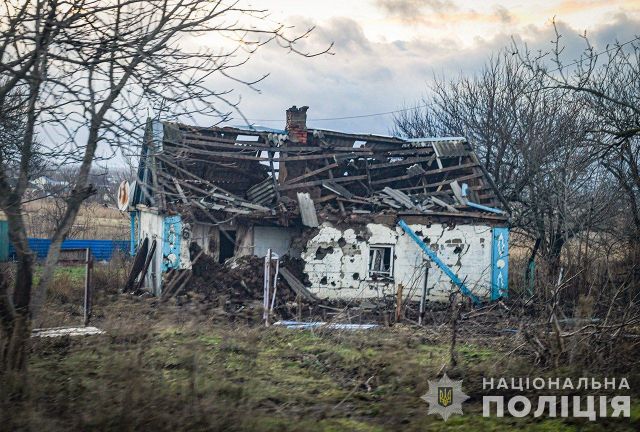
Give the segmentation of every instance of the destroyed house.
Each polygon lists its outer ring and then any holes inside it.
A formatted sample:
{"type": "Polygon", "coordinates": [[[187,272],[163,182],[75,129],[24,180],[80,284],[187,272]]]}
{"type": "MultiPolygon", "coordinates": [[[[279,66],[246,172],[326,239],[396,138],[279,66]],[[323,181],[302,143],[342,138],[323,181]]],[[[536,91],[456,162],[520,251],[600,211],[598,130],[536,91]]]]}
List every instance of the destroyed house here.
{"type": "Polygon", "coordinates": [[[220,262],[248,255],[265,256],[268,251],[281,257],[287,255],[298,262],[297,281],[318,298],[369,299],[395,294],[400,283],[409,298],[448,301],[451,291],[458,289],[475,302],[506,297],[508,290],[508,207],[468,141],[460,137],[409,139],[306,128],[306,107],[293,107],[286,111],[286,130],[219,127],[198,127],[168,122],[148,121],[138,169],[138,176],[130,198],[132,252],[147,239],[148,270],[143,275],[145,288],[160,296],[167,275],[191,269],[190,245],[194,242],[207,254],[220,262]]]}

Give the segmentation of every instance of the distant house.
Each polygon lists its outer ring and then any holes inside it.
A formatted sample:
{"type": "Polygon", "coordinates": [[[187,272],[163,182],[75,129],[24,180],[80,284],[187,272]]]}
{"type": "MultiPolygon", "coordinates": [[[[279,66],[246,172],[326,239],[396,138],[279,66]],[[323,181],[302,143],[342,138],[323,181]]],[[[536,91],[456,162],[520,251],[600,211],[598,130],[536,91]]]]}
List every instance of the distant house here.
{"type": "Polygon", "coordinates": [[[268,250],[302,260],[307,288],[318,297],[364,299],[393,294],[401,283],[407,295],[419,298],[423,291],[428,300],[448,300],[451,291],[456,289],[476,301],[502,298],[508,294],[508,207],[469,144],[463,137],[411,139],[306,128],[306,107],[287,109],[285,130],[201,127],[158,121],[149,121],[130,207],[132,218],[132,247],[146,238],[157,241],[157,250],[145,279],[145,287],[157,295],[162,293],[164,275],[171,270],[190,269],[189,245],[193,242],[221,262],[229,258],[250,255],[264,256],[268,250]]]}
{"type": "Polygon", "coordinates": [[[66,181],[54,180],[49,177],[45,176],[41,176],[33,180],[31,180],[31,184],[36,187],[40,189],[55,188],[63,188],[69,186],[69,183],[66,181]]]}

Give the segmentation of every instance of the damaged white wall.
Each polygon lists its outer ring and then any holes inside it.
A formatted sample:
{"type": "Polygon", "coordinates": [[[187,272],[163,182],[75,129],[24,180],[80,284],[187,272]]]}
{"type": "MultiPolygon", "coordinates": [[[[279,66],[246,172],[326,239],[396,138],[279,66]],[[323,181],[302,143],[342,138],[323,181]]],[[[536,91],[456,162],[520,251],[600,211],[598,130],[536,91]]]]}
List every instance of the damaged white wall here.
{"type": "MultiPolygon", "coordinates": [[[[162,270],[164,247],[166,231],[165,222],[166,216],[158,214],[152,210],[139,211],[138,234],[137,243],[140,244],[145,238],[149,238],[149,250],[151,250],[152,243],[156,239],[156,249],[148,270],[145,276],[144,288],[149,290],[155,295],[160,295],[162,291],[162,279],[163,275],[162,270]]],[[[189,237],[193,236],[190,224],[180,224],[177,234],[180,238],[180,249],[177,257],[179,261],[179,265],[181,269],[191,269],[191,263],[189,251],[190,239],[184,239],[183,227],[189,232],[189,237]]]]}
{"type": "Polygon", "coordinates": [[[194,242],[202,249],[205,254],[211,254],[210,247],[210,239],[212,227],[210,225],[197,223],[193,223],[191,226],[191,235],[190,242],[194,242]]]}
{"type": "Polygon", "coordinates": [[[159,295],[161,289],[162,277],[161,273],[162,259],[162,243],[163,223],[164,219],[162,215],[159,215],[149,211],[141,211],[139,214],[138,245],[147,237],[149,240],[149,251],[153,240],[156,240],[156,252],[151,262],[145,278],[144,287],[152,291],[154,294],[159,295]]]}
{"type": "MultiPolygon", "coordinates": [[[[312,285],[308,288],[321,298],[373,298],[396,294],[397,284],[404,284],[404,294],[418,300],[422,293],[425,271],[428,265],[427,293],[429,301],[448,301],[452,282],[420,249],[416,243],[399,227],[390,227],[379,224],[369,224],[360,228],[337,229],[325,222],[319,229],[318,234],[308,241],[306,249],[301,255],[305,262],[305,270],[312,285]],[[393,279],[374,281],[369,274],[369,249],[376,246],[393,246],[393,279]]],[[[483,297],[489,296],[491,280],[491,254],[492,228],[485,225],[460,225],[449,227],[435,223],[431,225],[409,225],[421,237],[476,295],[483,297]]]]}

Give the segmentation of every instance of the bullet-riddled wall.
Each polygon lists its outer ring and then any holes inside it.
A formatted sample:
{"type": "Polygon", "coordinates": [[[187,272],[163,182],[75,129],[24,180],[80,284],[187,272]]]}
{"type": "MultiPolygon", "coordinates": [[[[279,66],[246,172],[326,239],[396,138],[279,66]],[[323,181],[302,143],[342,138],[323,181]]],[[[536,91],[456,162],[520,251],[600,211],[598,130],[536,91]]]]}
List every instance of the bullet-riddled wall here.
{"type": "MultiPolygon", "coordinates": [[[[432,301],[447,301],[452,287],[451,281],[424,253],[412,239],[399,227],[390,227],[379,224],[370,224],[344,229],[340,229],[325,223],[319,228],[319,232],[308,241],[302,257],[305,261],[305,271],[311,284],[309,289],[321,298],[372,298],[395,294],[397,285],[403,283],[406,295],[411,295],[417,300],[421,294],[426,272],[428,267],[427,289],[428,299],[432,301]]],[[[458,225],[450,227],[435,223],[430,225],[409,225],[420,238],[436,252],[440,259],[456,273],[469,289],[481,298],[488,298],[490,293],[492,265],[492,227],[484,225],[458,225]]]]}

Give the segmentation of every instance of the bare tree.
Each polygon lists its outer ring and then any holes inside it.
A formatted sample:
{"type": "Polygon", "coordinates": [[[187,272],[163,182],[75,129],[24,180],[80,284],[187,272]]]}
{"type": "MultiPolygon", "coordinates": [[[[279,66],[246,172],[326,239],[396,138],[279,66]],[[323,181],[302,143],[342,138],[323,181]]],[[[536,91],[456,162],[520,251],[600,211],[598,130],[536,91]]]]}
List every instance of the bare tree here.
{"type": "Polygon", "coordinates": [[[591,150],[593,155],[601,158],[603,165],[613,177],[627,198],[624,204],[633,222],[633,230],[624,229],[630,233],[628,240],[636,239],[640,234],[640,35],[630,40],[608,45],[599,51],[593,46],[587,37],[583,36],[585,43],[584,51],[577,60],[567,58],[561,35],[555,26],[555,38],[549,50],[532,52],[525,46],[513,45],[523,65],[531,72],[545,77],[546,89],[552,92],[564,91],[569,93],[574,100],[588,111],[593,120],[590,130],[591,150]]]}
{"type": "Polygon", "coordinates": [[[436,79],[429,95],[423,98],[423,108],[401,112],[395,119],[395,132],[405,136],[464,135],[474,144],[481,159],[512,208],[512,226],[518,228],[533,240],[541,238],[541,253],[548,258],[553,272],[557,272],[563,247],[569,240],[583,232],[602,228],[611,210],[610,204],[615,196],[607,186],[606,175],[590,152],[589,142],[592,117],[581,106],[560,92],[545,91],[548,84],[544,75],[533,71],[511,54],[504,52],[488,63],[478,75],[448,81],[436,79]]]}
{"type": "Polygon", "coordinates": [[[238,1],[228,3],[206,0],[8,0],[1,6],[0,63],[3,84],[0,88],[0,105],[12,94],[20,94],[26,120],[13,158],[20,160],[17,173],[8,170],[7,159],[0,160],[0,207],[7,214],[11,241],[17,250],[18,270],[12,297],[8,294],[7,284],[0,281],[0,297],[4,339],[3,364],[10,369],[22,369],[25,364],[25,342],[29,334],[31,315],[42,303],[59,257],[62,242],[69,233],[83,201],[95,191],[89,180],[93,162],[101,157],[100,147],[110,156],[119,151],[129,151],[134,144],[141,141],[144,120],[150,110],[162,106],[162,115],[167,118],[196,115],[207,116],[213,124],[228,119],[232,113],[240,113],[230,91],[213,85],[212,78],[230,80],[230,85],[246,85],[252,87],[266,75],[262,75],[253,80],[243,79],[234,71],[245,63],[255,50],[268,43],[276,43],[285,49],[307,56],[328,52],[327,47],[316,53],[301,52],[295,47],[311,30],[292,36],[289,29],[269,19],[267,11],[244,6],[238,1]],[[78,163],[78,172],[70,192],[64,198],[65,210],[55,230],[39,284],[32,299],[33,258],[28,246],[21,208],[22,199],[32,173],[31,162],[36,154],[55,164],[78,163]],[[36,134],[42,136],[42,146],[34,146],[36,134]],[[210,48],[188,48],[202,44],[203,37],[210,48]]]}

